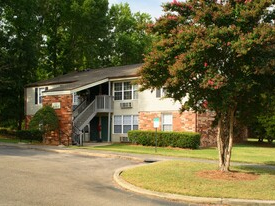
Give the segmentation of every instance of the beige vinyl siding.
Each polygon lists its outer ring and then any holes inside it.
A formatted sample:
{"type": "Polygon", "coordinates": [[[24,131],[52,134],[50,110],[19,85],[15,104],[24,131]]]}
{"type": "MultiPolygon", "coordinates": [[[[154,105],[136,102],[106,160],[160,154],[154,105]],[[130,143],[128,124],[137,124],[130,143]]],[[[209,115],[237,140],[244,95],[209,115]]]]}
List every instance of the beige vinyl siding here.
{"type": "MultiPolygon", "coordinates": [[[[40,86],[38,87],[32,87],[26,88],[26,115],[34,115],[41,107],[42,109],[42,104],[35,104],[35,88],[40,88],[44,86],[40,86]]],[[[58,87],[60,86],[58,85],[55,85],[51,86],[47,86],[49,91],[50,88],[51,89],[58,87]]]]}

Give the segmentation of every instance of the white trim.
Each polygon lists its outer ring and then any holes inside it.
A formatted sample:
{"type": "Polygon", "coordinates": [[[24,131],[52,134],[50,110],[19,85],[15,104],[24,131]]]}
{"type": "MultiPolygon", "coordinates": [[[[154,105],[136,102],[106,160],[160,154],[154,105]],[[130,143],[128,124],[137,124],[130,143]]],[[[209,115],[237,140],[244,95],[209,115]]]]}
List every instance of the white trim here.
{"type": "Polygon", "coordinates": [[[111,82],[117,81],[121,81],[134,80],[139,78],[137,77],[128,77],[126,78],[120,78],[110,79],[111,82]]]}
{"type": "Polygon", "coordinates": [[[75,89],[62,91],[58,91],[46,92],[47,93],[42,96],[49,96],[60,95],[71,94],[87,89],[101,84],[105,83],[109,81],[108,77],[107,79],[104,79],[91,84],[86,85],[81,87],[79,87],[75,89]]]}
{"type": "Polygon", "coordinates": [[[161,129],[163,131],[173,131],[173,114],[171,113],[162,113],[161,129]],[[170,121],[166,122],[165,121],[165,120],[164,116],[168,115],[169,115],[170,119],[171,117],[170,121]],[[171,126],[171,130],[164,130],[165,125],[166,126],[171,126]]]}
{"type": "Polygon", "coordinates": [[[42,98],[44,95],[42,94],[46,91],[46,87],[36,87],[37,89],[37,98],[36,102],[37,100],[37,105],[42,105],[43,101],[43,98],[42,98]],[[41,101],[40,102],[40,97],[41,97],[41,101]]]}
{"type": "Polygon", "coordinates": [[[50,96],[61,95],[72,94],[71,91],[56,91],[54,92],[49,92],[43,93],[42,97],[43,96],[50,96]]]}
{"type": "Polygon", "coordinates": [[[108,82],[110,80],[107,78],[102,80],[101,80],[94,83],[88,84],[84,86],[76,88],[76,89],[71,90],[71,93],[73,93],[81,91],[89,88],[94,87],[101,84],[108,82]]]}
{"type": "Polygon", "coordinates": [[[139,123],[138,125],[139,119],[139,115],[137,114],[126,114],[122,115],[113,115],[113,120],[112,125],[113,131],[112,129],[112,134],[116,135],[119,134],[121,135],[124,134],[124,135],[128,133],[123,133],[124,131],[123,132],[124,126],[129,126],[132,128],[129,130],[133,130],[135,125],[136,125],[135,123],[134,125],[134,119],[135,115],[137,117],[137,127],[139,127],[139,123]],[[119,116],[121,117],[121,121],[120,124],[116,124],[119,126],[121,126],[121,131],[120,133],[116,133],[115,130],[115,116],[119,116]],[[124,117],[126,116],[130,116],[131,120],[130,119],[131,123],[129,124],[124,124],[124,117]]]}
{"type": "Polygon", "coordinates": [[[137,91],[138,92],[138,85],[136,84],[131,84],[131,81],[117,81],[112,83],[113,87],[113,92],[112,92],[114,99],[114,101],[126,101],[137,100],[138,98],[138,94],[135,97],[135,91],[137,91]],[[121,92],[122,94],[121,99],[115,99],[116,95],[115,97],[116,92],[121,92]],[[131,92],[131,99],[125,99],[125,93],[127,92],[131,92]],[[121,90],[119,90],[115,91],[115,84],[118,84],[121,83],[121,90]],[[125,84],[128,83],[129,83],[130,89],[126,89],[125,91],[125,84]],[[137,89],[135,90],[135,86],[137,86],[137,89]]]}

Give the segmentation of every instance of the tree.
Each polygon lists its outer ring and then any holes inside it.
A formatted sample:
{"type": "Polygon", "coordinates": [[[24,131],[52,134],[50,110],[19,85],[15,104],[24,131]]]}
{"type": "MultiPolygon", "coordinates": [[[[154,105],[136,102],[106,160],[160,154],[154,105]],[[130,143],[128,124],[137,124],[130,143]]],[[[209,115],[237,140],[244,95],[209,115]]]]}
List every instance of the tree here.
{"type": "Polygon", "coordinates": [[[111,5],[108,16],[109,20],[109,35],[107,39],[106,38],[106,43],[108,46],[106,54],[107,64],[112,65],[124,65],[137,63],[141,63],[143,60],[143,54],[145,54],[150,46],[151,45],[152,37],[146,30],[149,23],[152,23],[149,15],[147,14],[138,12],[133,14],[131,11],[128,3],[122,4],[121,2],[120,4],[111,5]]]}
{"type": "Polygon", "coordinates": [[[38,63],[39,55],[39,44],[41,37],[38,32],[39,26],[39,22],[37,19],[37,15],[38,8],[35,0],[25,1],[26,0],[10,1],[9,0],[1,3],[0,14],[0,39],[1,43],[0,52],[0,97],[1,95],[0,104],[0,120],[1,124],[12,121],[16,125],[18,129],[21,129],[23,118],[24,120],[24,109],[23,105],[24,99],[24,86],[36,79],[35,72],[38,63]]]}
{"type": "Polygon", "coordinates": [[[218,131],[217,138],[217,145],[219,152],[219,166],[221,171],[229,171],[234,132],[234,122],[239,115],[250,112],[253,104],[259,102],[261,94],[270,92],[275,86],[274,76],[275,56],[274,46],[275,42],[274,15],[274,0],[229,0],[225,1],[207,0],[190,0],[182,3],[175,0],[164,5],[166,14],[157,21],[150,31],[160,37],[154,44],[151,52],[146,56],[144,65],[140,72],[142,89],[166,87],[168,96],[182,103],[182,111],[188,109],[199,112],[210,110],[215,111],[218,131]],[[186,103],[182,101],[185,96],[189,97],[186,103]]]}
{"type": "Polygon", "coordinates": [[[81,70],[88,68],[96,68],[101,66],[100,58],[101,54],[100,53],[102,45],[102,39],[105,39],[107,35],[107,24],[108,0],[77,0],[73,1],[53,0],[48,0],[46,1],[40,2],[40,16],[42,20],[42,33],[44,41],[42,45],[43,58],[41,58],[40,65],[40,73],[44,74],[44,78],[47,78],[70,72],[75,69],[81,70]]]}

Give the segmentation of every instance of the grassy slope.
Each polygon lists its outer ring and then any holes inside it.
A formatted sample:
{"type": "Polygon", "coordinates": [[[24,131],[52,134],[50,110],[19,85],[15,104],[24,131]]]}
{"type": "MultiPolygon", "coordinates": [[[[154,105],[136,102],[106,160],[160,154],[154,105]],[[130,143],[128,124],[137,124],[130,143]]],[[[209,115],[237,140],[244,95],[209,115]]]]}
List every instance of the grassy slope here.
{"type": "Polygon", "coordinates": [[[171,161],[167,162],[161,162],[129,170],[122,173],[122,177],[127,181],[137,186],[147,189],[155,191],[178,194],[194,196],[225,198],[257,199],[264,200],[275,200],[275,170],[261,170],[250,167],[231,167],[235,170],[250,173],[255,173],[259,175],[256,180],[230,180],[210,179],[202,177],[196,174],[200,171],[211,170],[217,169],[217,166],[213,164],[176,161],[171,161]]]}
{"type": "MultiPolygon", "coordinates": [[[[184,149],[166,148],[157,148],[157,154],[154,147],[147,147],[135,145],[123,144],[113,144],[108,146],[90,147],[83,147],[89,149],[104,150],[120,152],[126,152],[144,154],[152,154],[172,156],[181,157],[187,157],[209,159],[213,159],[218,160],[218,152],[216,148],[207,148],[195,150],[184,149]]],[[[264,146],[251,142],[244,144],[240,144],[234,145],[232,155],[232,161],[241,162],[275,165],[275,148],[274,142],[271,146],[267,144],[264,146]]]]}

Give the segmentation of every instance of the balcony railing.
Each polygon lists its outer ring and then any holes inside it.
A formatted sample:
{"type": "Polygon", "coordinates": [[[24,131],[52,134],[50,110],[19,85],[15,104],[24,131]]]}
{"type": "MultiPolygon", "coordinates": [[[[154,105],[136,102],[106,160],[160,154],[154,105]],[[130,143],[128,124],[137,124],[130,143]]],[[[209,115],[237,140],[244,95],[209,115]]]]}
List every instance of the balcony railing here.
{"type": "Polygon", "coordinates": [[[77,117],[77,116],[83,112],[81,111],[85,111],[84,110],[87,106],[87,101],[86,100],[82,102],[81,103],[81,104],[77,106],[73,112],[73,118],[77,117]]]}
{"type": "Polygon", "coordinates": [[[107,95],[99,95],[101,96],[96,96],[95,100],[91,103],[79,114],[75,117],[74,122],[74,126],[81,130],[93,119],[98,112],[113,112],[113,108],[112,97],[107,95]]]}
{"type": "Polygon", "coordinates": [[[100,96],[96,96],[95,103],[96,101],[96,108],[97,112],[113,112],[113,105],[112,96],[104,95],[98,95],[100,96]]]}

